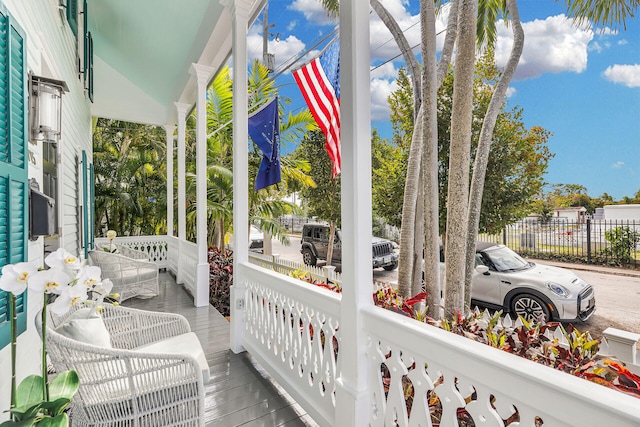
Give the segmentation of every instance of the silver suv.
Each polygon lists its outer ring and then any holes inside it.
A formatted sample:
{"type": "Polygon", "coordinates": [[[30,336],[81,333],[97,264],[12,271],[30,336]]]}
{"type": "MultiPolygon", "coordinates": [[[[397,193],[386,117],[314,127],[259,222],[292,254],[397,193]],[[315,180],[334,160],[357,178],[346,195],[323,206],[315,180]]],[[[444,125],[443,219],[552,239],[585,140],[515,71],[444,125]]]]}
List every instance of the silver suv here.
{"type": "MultiPolygon", "coordinates": [[[[303,258],[304,264],[315,266],[318,260],[326,260],[329,243],[329,236],[330,226],[322,224],[303,224],[301,243],[302,241],[301,251],[303,258]]],[[[391,241],[384,239],[372,237],[372,267],[376,268],[380,267],[390,271],[398,267],[398,255],[394,250],[394,246],[391,241]]],[[[334,239],[332,260],[341,264],[341,248],[342,238],[340,230],[336,228],[336,233],[334,239]]]]}

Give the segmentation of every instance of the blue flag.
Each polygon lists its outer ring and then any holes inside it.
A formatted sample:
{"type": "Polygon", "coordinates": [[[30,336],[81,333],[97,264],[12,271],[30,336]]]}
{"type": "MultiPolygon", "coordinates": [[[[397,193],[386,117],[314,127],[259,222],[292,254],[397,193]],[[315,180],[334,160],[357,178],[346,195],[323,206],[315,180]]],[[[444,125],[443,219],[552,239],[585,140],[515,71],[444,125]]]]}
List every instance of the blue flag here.
{"type": "Polygon", "coordinates": [[[278,105],[278,96],[271,101],[252,114],[248,119],[248,132],[250,137],[263,153],[261,163],[256,177],[255,186],[256,191],[277,183],[281,182],[280,159],[280,148],[278,105]]]}

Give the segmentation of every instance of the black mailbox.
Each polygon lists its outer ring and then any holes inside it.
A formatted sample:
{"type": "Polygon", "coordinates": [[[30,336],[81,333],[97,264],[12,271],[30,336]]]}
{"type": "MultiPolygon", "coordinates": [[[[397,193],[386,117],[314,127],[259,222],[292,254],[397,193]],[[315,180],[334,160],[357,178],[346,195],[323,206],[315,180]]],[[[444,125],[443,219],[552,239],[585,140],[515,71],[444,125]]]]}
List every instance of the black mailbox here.
{"type": "Polygon", "coordinates": [[[55,215],[55,200],[41,192],[33,188],[30,188],[30,236],[34,237],[41,236],[48,236],[53,234],[56,232],[55,215]]]}

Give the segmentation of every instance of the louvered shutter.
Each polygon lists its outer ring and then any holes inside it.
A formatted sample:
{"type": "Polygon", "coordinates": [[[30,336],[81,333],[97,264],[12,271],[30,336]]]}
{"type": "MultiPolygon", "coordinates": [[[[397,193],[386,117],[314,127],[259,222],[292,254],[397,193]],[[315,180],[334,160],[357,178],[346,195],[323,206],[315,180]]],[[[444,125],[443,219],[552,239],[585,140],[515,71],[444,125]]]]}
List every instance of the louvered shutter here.
{"type": "Polygon", "coordinates": [[[66,12],[67,16],[67,20],[72,31],[77,38],[78,32],[78,0],[67,0],[67,7],[66,12]]]}
{"type": "MultiPolygon", "coordinates": [[[[24,32],[12,19],[5,8],[0,3],[0,267],[10,263],[14,264],[26,260],[27,256],[28,218],[28,187],[27,98],[26,51],[24,32]]],[[[10,342],[10,328],[8,316],[8,294],[0,290],[0,349],[10,342]]],[[[17,297],[18,334],[26,330],[26,292],[17,297]]]]}

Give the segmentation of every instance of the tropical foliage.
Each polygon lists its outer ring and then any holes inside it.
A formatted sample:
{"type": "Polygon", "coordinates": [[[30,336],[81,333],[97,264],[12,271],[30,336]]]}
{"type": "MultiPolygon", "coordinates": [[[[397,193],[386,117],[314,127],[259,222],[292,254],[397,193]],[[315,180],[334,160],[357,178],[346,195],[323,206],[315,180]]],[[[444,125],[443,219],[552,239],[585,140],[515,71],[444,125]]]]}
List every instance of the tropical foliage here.
{"type": "Polygon", "coordinates": [[[100,118],[96,123],[93,135],[93,156],[95,176],[95,230],[101,235],[109,229],[115,230],[120,235],[152,235],[166,233],[166,153],[165,132],[163,128],[100,118]]]}
{"type": "MultiPolygon", "coordinates": [[[[541,191],[548,162],[552,156],[546,145],[550,133],[539,127],[525,128],[522,118],[522,110],[515,108],[508,110],[503,107],[497,119],[493,137],[492,152],[488,165],[480,221],[480,231],[499,230],[506,225],[523,218],[528,214],[532,201],[541,191]]],[[[411,113],[411,102],[405,101],[411,97],[412,89],[405,71],[401,68],[397,82],[399,89],[390,96],[390,104],[392,111],[393,138],[391,144],[374,136],[372,140],[373,164],[373,190],[374,212],[391,224],[400,226],[402,204],[410,144],[410,137],[414,122],[411,113]]],[[[449,163],[449,136],[451,124],[451,108],[453,75],[451,71],[443,82],[438,99],[438,154],[440,233],[444,233],[447,213],[446,204],[449,163]]],[[[474,90],[474,117],[472,131],[471,159],[473,163],[484,115],[496,81],[500,74],[491,57],[486,55],[478,67],[474,90]]]]}
{"type": "MultiPolygon", "coordinates": [[[[94,135],[94,162],[96,174],[96,230],[112,229],[120,235],[163,234],[167,231],[166,220],[166,135],[163,128],[103,119],[98,119],[94,135]]],[[[233,201],[232,140],[233,90],[229,67],[225,67],[216,76],[207,93],[207,213],[208,245],[224,248],[226,234],[232,231],[233,201]]],[[[290,190],[315,185],[309,175],[309,162],[285,156],[281,158],[283,183],[254,192],[253,185],[261,159],[261,153],[252,142],[249,155],[249,210],[249,219],[261,229],[285,242],[285,231],[274,218],[293,212],[297,206],[282,200],[290,190]]],[[[196,212],[196,160],[195,115],[187,117],[185,148],[186,190],[186,238],[195,242],[196,212]]],[[[285,114],[289,99],[279,98],[280,124],[280,140],[283,148],[301,139],[307,132],[318,128],[308,110],[285,114]]],[[[254,62],[249,77],[249,114],[258,109],[277,95],[277,87],[262,63],[254,62]]],[[[178,192],[175,187],[173,206],[177,212],[178,192]]],[[[174,187],[178,183],[177,171],[174,167],[174,187]]]]}

